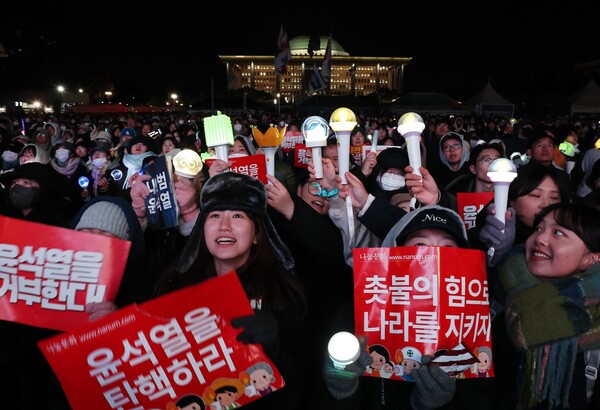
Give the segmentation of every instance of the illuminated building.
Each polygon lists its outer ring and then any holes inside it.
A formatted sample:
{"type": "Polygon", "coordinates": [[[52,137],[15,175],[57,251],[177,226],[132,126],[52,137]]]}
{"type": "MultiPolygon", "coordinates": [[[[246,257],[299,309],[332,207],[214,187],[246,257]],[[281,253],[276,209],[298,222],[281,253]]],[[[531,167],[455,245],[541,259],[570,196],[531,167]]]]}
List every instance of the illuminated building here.
{"type": "MultiPolygon", "coordinates": [[[[297,36],[290,40],[292,59],[287,65],[287,73],[282,75],[281,84],[277,85],[274,66],[274,55],[261,56],[255,55],[246,56],[236,55],[219,55],[221,61],[226,65],[228,89],[234,90],[246,87],[273,94],[280,93],[282,97],[289,101],[305,98],[308,94],[308,83],[313,70],[314,62],[320,70],[328,42],[328,37],[320,36],[320,50],[315,50],[312,59],[308,52],[309,36],[297,36]]],[[[356,96],[365,96],[376,92],[381,88],[388,89],[401,94],[403,90],[404,67],[411,62],[412,57],[378,57],[350,56],[335,39],[332,39],[332,46],[331,79],[328,89],[323,93],[333,96],[351,95],[356,96]]]]}

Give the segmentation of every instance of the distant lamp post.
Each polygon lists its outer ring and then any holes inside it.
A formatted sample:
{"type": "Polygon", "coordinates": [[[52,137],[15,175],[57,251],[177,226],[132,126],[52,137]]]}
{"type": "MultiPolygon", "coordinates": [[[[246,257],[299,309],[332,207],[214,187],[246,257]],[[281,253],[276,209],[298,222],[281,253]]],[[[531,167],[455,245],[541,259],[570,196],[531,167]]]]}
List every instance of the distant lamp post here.
{"type": "MultiPolygon", "coordinates": [[[[59,106],[59,112],[63,112],[62,111],[64,101],[63,98],[63,94],[65,91],[65,87],[61,85],[60,85],[58,86],[57,87],[57,91],[58,91],[60,95],[59,106]]],[[[55,106],[54,108],[56,108],[55,106]]]]}
{"type": "Polygon", "coordinates": [[[110,103],[110,100],[112,96],[112,92],[110,91],[106,91],[105,93],[107,100],[108,103],[110,103]]]}
{"type": "Polygon", "coordinates": [[[279,118],[281,114],[281,94],[279,93],[277,93],[277,99],[278,113],[279,118]]]}
{"type": "Polygon", "coordinates": [[[175,108],[177,104],[178,96],[179,95],[175,93],[171,93],[170,95],[171,101],[172,99],[172,104],[173,108],[175,108]]]}

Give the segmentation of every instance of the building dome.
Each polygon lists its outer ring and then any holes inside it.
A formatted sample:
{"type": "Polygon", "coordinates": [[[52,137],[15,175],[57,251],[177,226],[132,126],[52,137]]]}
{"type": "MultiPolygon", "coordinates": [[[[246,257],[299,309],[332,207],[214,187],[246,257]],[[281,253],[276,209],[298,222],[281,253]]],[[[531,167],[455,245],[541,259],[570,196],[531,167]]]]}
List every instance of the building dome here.
{"type": "MultiPolygon", "coordinates": [[[[310,38],[309,36],[296,36],[289,41],[292,56],[300,56],[309,55],[308,50],[308,45],[310,38]]],[[[344,50],[343,48],[336,40],[332,38],[331,51],[332,56],[349,56],[349,53],[344,50]]],[[[320,36],[320,50],[315,50],[313,55],[318,56],[324,56],[327,47],[328,37],[324,36],[320,36]]]]}

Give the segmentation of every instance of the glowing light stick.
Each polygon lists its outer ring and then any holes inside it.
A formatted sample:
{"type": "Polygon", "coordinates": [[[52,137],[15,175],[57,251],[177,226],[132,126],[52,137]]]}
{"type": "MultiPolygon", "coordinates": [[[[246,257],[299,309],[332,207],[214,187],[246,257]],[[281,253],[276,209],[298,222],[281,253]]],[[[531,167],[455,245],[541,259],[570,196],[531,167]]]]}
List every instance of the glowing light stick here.
{"type": "Polygon", "coordinates": [[[341,178],[342,184],[348,184],[344,174],[349,171],[350,139],[351,132],[357,124],[356,117],[353,111],[344,107],[340,107],[332,113],[329,123],[331,128],[336,133],[338,149],[338,162],[339,174],[341,178]]]}
{"type": "Polygon", "coordinates": [[[322,147],[327,146],[327,138],[329,134],[329,126],[326,120],[319,116],[310,116],[303,122],[301,130],[304,137],[306,147],[312,149],[312,158],[314,166],[316,178],[323,178],[322,155],[322,147]]]}
{"type": "Polygon", "coordinates": [[[267,169],[267,174],[275,176],[275,163],[274,156],[281,143],[282,142],[287,129],[287,123],[283,128],[279,129],[276,125],[270,124],[269,128],[264,134],[255,126],[251,128],[255,140],[265,154],[267,169]]]}
{"type": "Polygon", "coordinates": [[[356,361],[360,355],[360,344],[357,338],[351,333],[343,331],[335,334],[331,337],[328,343],[328,353],[335,367],[339,369],[343,369],[348,365],[356,361]]]}
{"type": "Polygon", "coordinates": [[[174,156],[172,160],[173,165],[174,169],[174,173],[179,176],[192,179],[202,170],[203,164],[200,156],[195,150],[189,149],[183,149],[174,156]]]}
{"type": "Polygon", "coordinates": [[[224,115],[219,111],[217,111],[217,115],[206,117],[203,121],[207,146],[215,148],[216,157],[221,160],[228,162],[228,157],[229,145],[234,145],[234,140],[232,124],[230,117],[224,115]]]}
{"type": "Polygon", "coordinates": [[[421,175],[420,171],[421,165],[420,136],[425,127],[422,117],[418,114],[413,112],[408,112],[401,116],[398,122],[398,131],[405,139],[410,164],[413,169],[413,174],[421,175]]]}
{"type": "Polygon", "coordinates": [[[374,130],[372,137],[371,153],[372,152],[376,152],[378,140],[379,130],[374,130]]]}
{"type": "Polygon", "coordinates": [[[493,183],[494,185],[494,203],[496,211],[495,216],[500,222],[505,223],[505,213],[507,208],[508,196],[508,189],[513,180],[517,177],[516,166],[509,158],[496,158],[489,166],[487,174],[493,183]]]}

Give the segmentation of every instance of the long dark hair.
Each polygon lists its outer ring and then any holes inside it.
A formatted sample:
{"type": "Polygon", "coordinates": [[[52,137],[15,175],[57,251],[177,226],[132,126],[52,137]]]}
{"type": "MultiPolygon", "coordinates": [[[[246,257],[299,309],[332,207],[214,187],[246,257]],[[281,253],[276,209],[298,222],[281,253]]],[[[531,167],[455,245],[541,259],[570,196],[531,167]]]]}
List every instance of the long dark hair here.
{"type": "MultiPolygon", "coordinates": [[[[292,271],[286,270],[276,256],[271,246],[263,220],[250,213],[245,213],[255,225],[257,244],[252,245],[248,261],[235,271],[236,272],[249,299],[262,299],[263,307],[276,312],[281,311],[291,304],[296,306],[304,314],[306,309],[306,301],[303,287],[292,271]]],[[[214,268],[214,257],[209,251],[204,236],[199,246],[198,255],[187,271],[180,273],[175,273],[172,268],[159,284],[157,294],[164,294],[180,288],[201,282],[216,275],[214,268]]]]}

